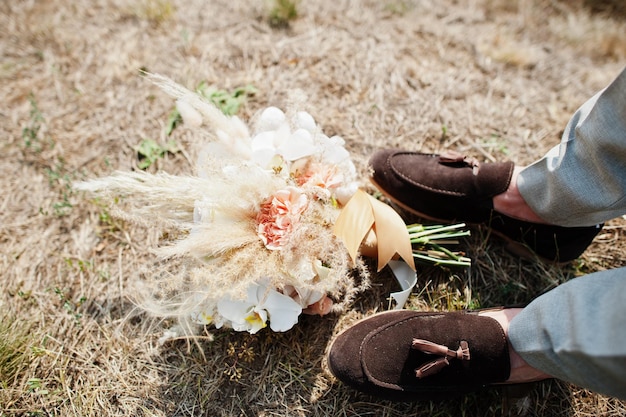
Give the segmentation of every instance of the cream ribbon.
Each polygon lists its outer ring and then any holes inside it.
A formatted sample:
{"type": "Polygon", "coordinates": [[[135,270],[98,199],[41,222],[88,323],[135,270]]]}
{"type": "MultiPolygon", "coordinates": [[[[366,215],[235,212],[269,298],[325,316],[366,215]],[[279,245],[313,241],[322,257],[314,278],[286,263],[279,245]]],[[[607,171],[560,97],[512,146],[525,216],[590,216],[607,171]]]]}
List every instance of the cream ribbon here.
{"type": "Polygon", "coordinates": [[[371,196],[364,191],[359,189],[347,203],[342,210],[337,219],[332,232],[344,242],[349,254],[354,261],[358,255],[361,247],[370,233],[374,234],[376,239],[378,266],[378,272],[391,260],[398,254],[414,271],[415,267],[409,235],[406,225],[400,216],[394,209],[371,196]]]}
{"type": "Polygon", "coordinates": [[[397,212],[392,208],[359,189],[343,208],[335,223],[333,231],[336,236],[344,242],[349,254],[354,261],[361,251],[375,247],[376,253],[371,255],[376,255],[378,260],[378,272],[388,264],[403,291],[391,293],[391,297],[396,301],[396,309],[402,309],[417,281],[414,262],[409,234],[405,223],[397,212]],[[394,260],[397,254],[403,261],[394,260]]]}

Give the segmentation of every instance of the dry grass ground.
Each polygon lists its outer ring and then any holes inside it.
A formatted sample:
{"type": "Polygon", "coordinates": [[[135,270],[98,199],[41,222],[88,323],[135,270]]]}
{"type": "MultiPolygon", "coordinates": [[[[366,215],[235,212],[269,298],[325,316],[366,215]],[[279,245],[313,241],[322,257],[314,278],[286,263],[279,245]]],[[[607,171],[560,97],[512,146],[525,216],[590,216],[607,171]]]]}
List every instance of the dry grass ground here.
{"type": "MultiPolygon", "coordinates": [[[[0,3],[0,173],[3,189],[0,205],[0,360],[1,371],[0,412],[1,416],[327,416],[497,416],[505,414],[501,392],[487,392],[444,403],[394,404],[362,396],[340,385],[325,369],[324,352],[333,335],[358,318],[386,308],[388,292],[395,287],[386,273],[374,277],[372,289],[361,295],[345,315],[320,318],[307,317],[289,333],[250,335],[219,331],[190,344],[183,340],[157,344],[168,324],[148,319],[126,298],[139,269],[153,260],[149,248],[159,239],[155,232],[111,218],[106,210],[71,189],[72,181],[138,167],[136,147],[145,138],[166,143],[165,128],[172,101],[138,75],[141,68],[167,75],[193,89],[201,80],[224,91],[251,84],[257,91],[238,112],[245,120],[267,105],[287,106],[290,91],[301,90],[307,98],[303,105],[329,134],[343,135],[361,171],[373,150],[389,146],[435,151],[452,148],[486,160],[513,159],[523,164],[533,161],[555,144],[572,111],[617,74],[626,61],[626,22],[621,1],[613,1],[612,16],[590,12],[584,3],[605,6],[611,2],[561,2],[553,0],[322,0],[297,3],[297,17],[281,28],[269,27],[270,3],[235,0],[48,0],[19,0],[0,3]]],[[[419,286],[410,301],[412,309],[450,309],[526,302],[563,281],[588,272],[623,266],[625,220],[612,220],[580,260],[560,269],[510,257],[499,242],[476,230],[466,248],[476,262],[468,272],[420,268],[419,286]]],[[[514,415],[561,416],[625,416],[626,404],[561,382],[546,382],[507,409],[514,415]]],[[[189,174],[194,156],[185,151],[186,129],[180,128],[172,136],[182,151],[159,158],[151,169],[189,174]]]]}

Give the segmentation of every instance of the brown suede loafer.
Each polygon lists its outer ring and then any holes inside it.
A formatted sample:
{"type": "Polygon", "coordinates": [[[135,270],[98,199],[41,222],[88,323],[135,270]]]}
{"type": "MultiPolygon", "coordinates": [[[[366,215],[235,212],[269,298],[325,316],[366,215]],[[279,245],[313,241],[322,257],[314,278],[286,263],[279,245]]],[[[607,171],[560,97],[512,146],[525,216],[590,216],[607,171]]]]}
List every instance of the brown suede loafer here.
{"type": "Polygon", "coordinates": [[[405,310],[396,310],[377,314],[361,321],[339,334],[332,344],[328,356],[328,364],[332,373],[340,380],[358,391],[385,399],[397,401],[438,400],[455,397],[506,381],[511,373],[507,339],[502,328],[496,320],[470,312],[420,312],[405,310]]]}
{"type": "Polygon", "coordinates": [[[486,225],[496,234],[507,240],[512,251],[524,257],[536,256],[550,262],[567,262],[579,257],[602,229],[602,224],[588,227],[565,227],[521,221],[493,211],[493,197],[506,191],[511,180],[514,167],[513,162],[482,163],[453,152],[440,155],[394,150],[380,150],[369,159],[373,172],[371,180],[400,210],[419,217],[440,222],[463,222],[486,225]]]}

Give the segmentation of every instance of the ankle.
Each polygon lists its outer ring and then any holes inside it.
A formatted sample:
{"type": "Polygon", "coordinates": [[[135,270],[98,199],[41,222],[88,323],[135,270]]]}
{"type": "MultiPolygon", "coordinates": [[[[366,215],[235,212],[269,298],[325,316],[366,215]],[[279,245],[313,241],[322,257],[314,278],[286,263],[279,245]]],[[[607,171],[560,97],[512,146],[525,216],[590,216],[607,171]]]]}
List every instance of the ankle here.
{"type": "MultiPolygon", "coordinates": [[[[531,366],[518,354],[510,343],[508,343],[511,369],[509,379],[505,382],[508,384],[513,384],[531,382],[551,378],[551,376],[531,366]]],[[[512,309],[489,310],[479,313],[479,315],[491,317],[497,321],[501,325],[508,340],[508,333],[509,325],[513,318],[523,310],[520,308],[510,308],[512,309]]]]}
{"type": "Polygon", "coordinates": [[[523,167],[515,166],[508,189],[503,193],[494,196],[493,201],[494,210],[500,213],[520,220],[538,223],[546,224],[547,222],[538,216],[529,206],[521,195],[517,186],[517,178],[523,167]]]}

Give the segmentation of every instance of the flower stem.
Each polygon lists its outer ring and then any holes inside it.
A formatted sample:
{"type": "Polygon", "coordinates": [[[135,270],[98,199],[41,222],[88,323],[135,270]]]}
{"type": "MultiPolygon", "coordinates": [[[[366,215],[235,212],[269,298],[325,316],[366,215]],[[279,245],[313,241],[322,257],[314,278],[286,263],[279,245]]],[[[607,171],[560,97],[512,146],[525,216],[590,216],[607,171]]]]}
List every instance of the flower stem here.
{"type": "Polygon", "coordinates": [[[467,231],[463,231],[454,233],[452,232],[436,234],[426,236],[417,236],[409,234],[412,243],[427,243],[430,241],[445,238],[449,238],[469,236],[471,232],[467,231]]]}
{"type": "Polygon", "coordinates": [[[427,261],[436,265],[460,266],[471,266],[471,260],[463,257],[458,260],[441,259],[429,256],[414,252],[413,255],[414,258],[427,261]]]}
{"type": "Polygon", "coordinates": [[[443,226],[439,225],[435,226],[425,226],[417,224],[410,225],[406,228],[411,236],[416,238],[429,235],[436,233],[446,232],[458,229],[466,226],[463,222],[458,224],[443,226]]]}
{"type": "Polygon", "coordinates": [[[471,234],[468,230],[457,230],[466,227],[464,223],[449,225],[432,225],[426,226],[419,224],[414,224],[407,226],[411,243],[417,246],[413,251],[414,258],[437,265],[460,266],[471,266],[471,259],[464,256],[459,252],[454,252],[442,246],[445,244],[457,244],[460,242],[456,238],[468,236],[471,234]]]}

